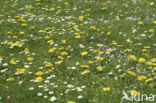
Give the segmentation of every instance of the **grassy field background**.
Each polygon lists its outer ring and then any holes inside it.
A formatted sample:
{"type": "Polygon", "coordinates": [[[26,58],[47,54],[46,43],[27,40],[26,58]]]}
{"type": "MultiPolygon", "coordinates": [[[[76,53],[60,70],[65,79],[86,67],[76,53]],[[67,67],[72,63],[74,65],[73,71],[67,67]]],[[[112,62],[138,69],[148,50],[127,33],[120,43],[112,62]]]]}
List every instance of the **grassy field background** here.
{"type": "MultiPolygon", "coordinates": [[[[156,71],[156,2],[152,0],[0,0],[0,103],[52,103],[50,102],[59,103],[120,103],[122,99],[124,90],[129,96],[138,96],[139,94],[146,94],[149,96],[156,93],[156,80],[155,82],[156,71]]],[[[143,102],[132,101],[135,103],[156,103],[154,102],[144,100],[143,102]]],[[[123,103],[132,103],[132,102],[125,99],[123,103]]]]}

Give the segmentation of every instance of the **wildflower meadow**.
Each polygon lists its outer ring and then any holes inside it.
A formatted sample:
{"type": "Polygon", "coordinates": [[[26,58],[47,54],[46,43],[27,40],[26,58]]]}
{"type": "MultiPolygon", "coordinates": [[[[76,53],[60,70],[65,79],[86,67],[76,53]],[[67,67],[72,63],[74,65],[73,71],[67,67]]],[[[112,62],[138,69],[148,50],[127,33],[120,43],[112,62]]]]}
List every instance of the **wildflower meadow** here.
{"type": "Polygon", "coordinates": [[[0,103],[156,103],[156,0],[0,0],[0,103]]]}

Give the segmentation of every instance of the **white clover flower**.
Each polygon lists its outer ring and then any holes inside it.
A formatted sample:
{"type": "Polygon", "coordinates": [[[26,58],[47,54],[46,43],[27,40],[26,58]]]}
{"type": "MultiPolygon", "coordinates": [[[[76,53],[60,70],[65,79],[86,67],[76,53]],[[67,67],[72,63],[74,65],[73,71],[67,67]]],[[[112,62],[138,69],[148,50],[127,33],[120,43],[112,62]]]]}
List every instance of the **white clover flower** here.
{"type": "Polygon", "coordinates": [[[49,93],[50,95],[54,93],[53,91],[49,91],[49,93]]]}
{"type": "Polygon", "coordinates": [[[51,100],[52,102],[56,100],[56,98],[57,97],[53,96],[50,98],[50,102],[51,100]]]}
{"type": "Polygon", "coordinates": [[[30,87],[29,89],[30,91],[35,89],[33,88],[35,87],[30,87]]]}
{"type": "Polygon", "coordinates": [[[80,99],[84,97],[83,96],[80,95],[76,98],[80,99]]]}
{"type": "Polygon", "coordinates": [[[40,96],[44,95],[41,93],[36,94],[39,96],[40,96]]]}

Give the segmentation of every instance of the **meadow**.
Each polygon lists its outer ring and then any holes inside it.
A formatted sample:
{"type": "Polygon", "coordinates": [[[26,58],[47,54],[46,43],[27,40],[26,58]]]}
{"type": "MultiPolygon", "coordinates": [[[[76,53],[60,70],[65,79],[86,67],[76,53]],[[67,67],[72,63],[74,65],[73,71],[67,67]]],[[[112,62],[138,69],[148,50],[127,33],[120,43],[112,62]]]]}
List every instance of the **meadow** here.
{"type": "Polygon", "coordinates": [[[137,97],[141,94],[145,94],[148,96],[154,95],[154,99],[156,95],[156,2],[153,0],[0,0],[0,103],[156,103],[156,100],[152,100],[146,98],[142,101],[133,101],[123,98],[125,92],[129,97],[133,96],[137,97]]]}

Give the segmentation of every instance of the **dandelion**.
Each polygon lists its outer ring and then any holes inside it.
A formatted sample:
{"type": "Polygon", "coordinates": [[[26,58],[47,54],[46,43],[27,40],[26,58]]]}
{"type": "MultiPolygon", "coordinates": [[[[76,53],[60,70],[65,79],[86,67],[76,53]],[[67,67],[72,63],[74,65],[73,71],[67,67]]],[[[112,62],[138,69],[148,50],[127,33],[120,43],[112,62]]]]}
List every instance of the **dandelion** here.
{"type": "Polygon", "coordinates": [[[154,29],[149,29],[149,32],[153,33],[154,31],[154,29]]]}
{"type": "Polygon", "coordinates": [[[41,77],[37,77],[34,79],[38,82],[44,81],[43,80],[43,78],[41,77]]]}
{"type": "Polygon", "coordinates": [[[153,78],[147,78],[149,79],[146,79],[145,83],[146,81],[146,83],[154,80],[153,78]]]}
{"type": "Polygon", "coordinates": [[[138,62],[142,63],[146,61],[145,58],[140,58],[139,57],[138,62]]]}
{"type": "Polygon", "coordinates": [[[103,11],[108,9],[108,7],[104,7],[100,9],[103,10],[103,11]]]}
{"type": "Polygon", "coordinates": [[[80,39],[81,37],[82,36],[78,35],[74,37],[77,39],[80,39]]]}
{"type": "Polygon", "coordinates": [[[137,80],[144,80],[148,77],[144,76],[139,76],[138,75],[137,80]]]}
{"type": "Polygon", "coordinates": [[[63,3],[67,6],[69,6],[69,2],[67,2],[63,3]]]}
{"type": "Polygon", "coordinates": [[[105,92],[112,90],[108,87],[102,89],[105,91],[107,91],[105,92]]]}
{"type": "Polygon", "coordinates": [[[63,43],[61,44],[66,44],[68,42],[65,40],[60,41],[63,43]]]}
{"type": "Polygon", "coordinates": [[[27,26],[27,24],[23,23],[20,25],[23,27],[27,26]]]}
{"type": "Polygon", "coordinates": [[[122,74],[121,73],[120,78],[124,78],[125,76],[126,75],[122,74]]]}
{"type": "Polygon", "coordinates": [[[128,55],[127,57],[132,60],[137,60],[136,56],[134,55],[128,55]]]}
{"type": "Polygon", "coordinates": [[[83,74],[87,74],[91,71],[88,70],[85,70],[81,73],[83,74]]]}
{"type": "Polygon", "coordinates": [[[84,16],[79,16],[79,18],[82,22],[84,20],[84,16]]]}
{"type": "Polygon", "coordinates": [[[45,36],[44,39],[50,39],[50,36],[45,36]]]}
{"type": "Polygon", "coordinates": [[[103,61],[104,60],[103,57],[97,57],[96,60],[99,61],[103,61]]]}
{"type": "Polygon", "coordinates": [[[148,65],[152,65],[153,63],[149,61],[145,63],[148,65]]]}
{"type": "Polygon", "coordinates": [[[111,33],[112,32],[107,32],[107,35],[110,35],[111,33]]]}
{"type": "Polygon", "coordinates": [[[52,40],[48,40],[47,43],[50,44],[55,42],[52,40]]]}
{"type": "Polygon", "coordinates": [[[133,76],[137,76],[135,75],[137,74],[132,71],[127,71],[127,73],[133,76]]]}
{"type": "Polygon", "coordinates": [[[154,2],[150,2],[150,6],[154,5],[154,2]]]}
{"type": "Polygon", "coordinates": [[[156,24],[156,21],[153,21],[154,24],[156,24]]]}
{"type": "Polygon", "coordinates": [[[28,57],[27,60],[29,61],[33,61],[35,59],[31,57],[28,57]]]}
{"type": "Polygon", "coordinates": [[[95,62],[93,61],[88,61],[88,64],[93,64],[95,62]]]}
{"type": "Polygon", "coordinates": [[[113,45],[117,45],[117,43],[115,42],[112,43],[113,45]]]}
{"type": "Polygon", "coordinates": [[[14,78],[10,78],[12,77],[8,78],[5,80],[8,82],[14,81],[16,79],[14,78]]]}
{"type": "Polygon", "coordinates": [[[12,60],[11,59],[10,64],[15,65],[17,64],[16,61],[12,60]]]}
{"type": "Polygon", "coordinates": [[[61,55],[68,55],[68,52],[62,52],[61,55]]]}
{"type": "Polygon", "coordinates": [[[135,90],[130,90],[130,94],[133,96],[135,96],[139,95],[139,92],[135,90]]]}
{"type": "Polygon", "coordinates": [[[26,72],[26,69],[22,68],[17,68],[16,70],[17,74],[22,74],[26,72]]]}
{"type": "Polygon", "coordinates": [[[52,48],[48,50],[49,53],[53,53],[55,49],[56,48],[52,48]]]}
{"type": "Polygon", "coordinates": [[[40,71],[35,73],[37,76],[41,76],[45,74],[44,73],[40,71]]]}
{"type": "Polygon", "coordinates": [[[88,52],[82,52],[81,55],[84,56],[88,54],[88,52]]]}
{"type": "Polygon", "coordinates": [[[151,61],[152,62],[156,62],[156,58],[152,58],[151,61]]]}
{"type": "Polygon", "coordinates": [[[22,35],[26,32],[22,31],[20,32],[18,33],[22,35]]]}
{"type": "Polygon", "coordinates": [[[143,25],[144,23],[141,21],[138,22],[139,25],[143,25]]]}
{"type": "Polygon", "coordinates": [[[28,47],[27,49],[26,47],[24,50],[24,53],[28,53],[29,51],[28,47]]]}
{"type": "Polygon", "coordinates": [[[67,103],[75,103],[77,102],[71,101],[67,101],[67,103]]]}
{"type": "Polygon", "coordinates": [[[91,31],[92,30],[96,30],[96,27],[94,26],[90,26],[91,31]]]}
{"type": "Polygon", "coordinates": [[[97,66],[97,68],[96,68],[98,71],[102,71],[103,69],[103,67],[101,66],[97,66]]]}
{"type": "Polygon", "coordinates": [[[89,66],[87,65],[81,65],[81,68],[89,68],[89,66]]]}
{"type": "Polygon", "coordinates": [[[49,64],[45,64],[45,67],[48,68],[53,66],[53,64],[47,63],[49,64]]]}

